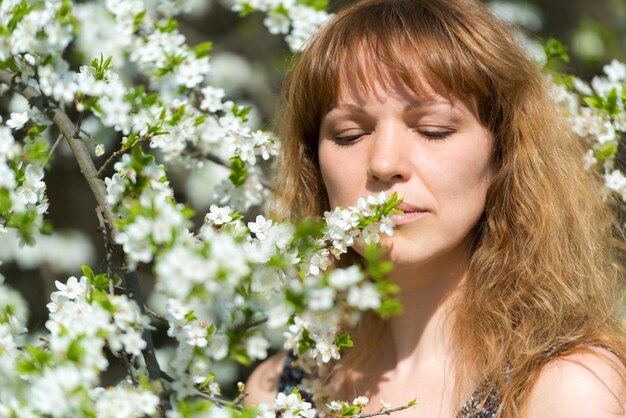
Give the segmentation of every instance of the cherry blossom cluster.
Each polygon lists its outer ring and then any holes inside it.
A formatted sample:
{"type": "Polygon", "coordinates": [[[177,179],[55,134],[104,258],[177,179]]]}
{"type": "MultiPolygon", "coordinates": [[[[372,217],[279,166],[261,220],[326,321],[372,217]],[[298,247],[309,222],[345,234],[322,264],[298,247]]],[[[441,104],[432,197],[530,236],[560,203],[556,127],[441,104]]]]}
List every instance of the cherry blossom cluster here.
{"type": "Polygon", "coordinates": [[[609,64],[604,66],[603,70],[604,74],[600,76],[595,76],[589,84],[575,77],[566,78],[559,83],[554,83],[555,98],[562,106],[573,131],[582,139],[588,143],[590,148],[586,154],[584,163],[587,170],[598,166],[603,173],[606,189],[616,193],[626,202],[626,176],[616,165],[615,159],[621,141],[626,133],[626,64],[614,60],[609,64]]]}
{"type": "Polygon", "coordinates": [[[53,292],[48,307],[50,314],[46,326],[49,333],[37,340],[25,334],[23,302],[9,292],[0,302],[0,383],[3,388],[0,394],[0,417],[18,416],[23,417],[50,416],[54,417],[83,416],[84,411],[93,410],[98,416],[131,418],[154,414],[160,399],[148,388],[139,388],[123,382],[116,387],[106,388],[99,386],[99,374],[109,366],[105,353],[105,346],[113,353],[138,358],[145,347],[141,334],[149,325],[149,320],[141,314],[138,306],[124,295],[107,294],[108,280],[104,275],[94,276],[90,269],[85,267],[86,276],[69,278],[66,283],[56,282],[57,291],[53,292]]]}
{"type": "Polygon", "coordinates": [[[43,226],[43,215],[48,211],[48,202],[46,194],[46,185],[43,180],[44,174],[43,166],[47,145],[45,141],[29,138],[24,146],[15,140],[12,130],[17,131],[23,130],[29,118],[27,112],[21,113],[12,113],[9,119],[0,128],[0,237],[4,234],[7,226],[18,228],[26,241],[32,242],[33,237],[43,226]]]}
{"type": "Polygon", "coordinates": [[[283,34],[292,52],[298,52],[305,46],[307,42],[331,16],[325,10],[325,1],[322,7],[310,7],[311,2],[307,2],[298,0],[234,0],[233,10],[237,11],[244,15],[254,11],[260,11],[267,14],[264,23],[271,34],[283,34]]]}

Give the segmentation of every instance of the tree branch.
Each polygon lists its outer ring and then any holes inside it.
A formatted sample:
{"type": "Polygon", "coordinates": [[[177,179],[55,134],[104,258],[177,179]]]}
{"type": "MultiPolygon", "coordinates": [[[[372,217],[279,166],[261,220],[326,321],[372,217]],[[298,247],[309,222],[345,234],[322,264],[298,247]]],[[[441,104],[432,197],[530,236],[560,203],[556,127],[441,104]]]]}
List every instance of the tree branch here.
{"type": "MultiPolygon", "coordinates": [[[[52,101],[36,89],[28,85],[21,80],[18,74],[3,70],[0,74],[0,82],[8,85],[10,89],[23,96],[31,104],[52,120],[66,139],[97,202],[99,209],[104,217],[111,241],[115,242],[114,238],[117,232],[115,225],[117,219],[106,199],[106,188],[103,180],[98,178],[98,174],[90,154],[85,145],[80,138],[80,130],[64,112],[52,101]]],[[[159,380],[161,376],[160,368],[155,353],[150,331],[144,330],[143,336],[147,346],[143,353],[150,380],[159,380]]],[[[143,298],[136,273],[131,271],[124,275],[130,292],[130,296],[138,303],[142,313],[145,313],[143,298]]],[[[124,272],[124,263],[120,262],[116,267],[120,272],[124,272]]],[[[124,261],[121,255],[120,261],[124,261]]]]}
{"type": "Polygon", "coordinates": [[[6,84],[14,91],[26,98],[28,102],[39,110],[51,119],[59,129],[61,133],[66,139],[79,165],[81,171],[93,193],[99,206],[101,207],[106,220],[112,224],[117,219],[109,206],[106,202],[106,189],[103,181],[96,178],[96,170],[89,152],[79,136],[80,131],[71,120],[58,106],[37,90],[21,81],[17,75],[5,70],[0,72],[0,82],[6,84]]]}
{"type": "Polygon", "coordinates": [[[114,161],[124,154],[130,149],[125,146],[122,146],[122,147],[111,154],[98,170],[96,174],[97,178],[101,179],[105,172],[114,161]]]}
{"type": "Polygon", "coordinates": [[[384,409],[373,413],[363,414],[357,414],[352,416],[352,418],[368,418],[378,416],[387,415],[391,415],[392,413],[404,410],[409,408],[412,406],[408,406],[405,405],[403,406],[387,409],[384,409]]]}

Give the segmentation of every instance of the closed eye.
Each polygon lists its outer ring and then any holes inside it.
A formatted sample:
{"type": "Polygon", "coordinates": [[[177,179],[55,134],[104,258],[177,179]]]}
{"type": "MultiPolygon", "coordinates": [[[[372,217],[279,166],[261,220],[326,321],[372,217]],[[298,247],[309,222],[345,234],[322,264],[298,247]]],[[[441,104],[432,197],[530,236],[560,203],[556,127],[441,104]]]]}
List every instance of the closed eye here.
{"type": "Polygon", "coordinates": [[[367,134],[368,133],[360,133],[358,134],[342,136],[337,136],[333,138],[333,140],[336,144],[341,145],[351,145],[355,143],[363,136],[367,134]]]}
{"type": "Polygon", "coordinates": [[[421,130],[417,132],[429,141],[434,141],[441,140],[445,139],[451,135],[456,131],[453,130],[421,130]]]}

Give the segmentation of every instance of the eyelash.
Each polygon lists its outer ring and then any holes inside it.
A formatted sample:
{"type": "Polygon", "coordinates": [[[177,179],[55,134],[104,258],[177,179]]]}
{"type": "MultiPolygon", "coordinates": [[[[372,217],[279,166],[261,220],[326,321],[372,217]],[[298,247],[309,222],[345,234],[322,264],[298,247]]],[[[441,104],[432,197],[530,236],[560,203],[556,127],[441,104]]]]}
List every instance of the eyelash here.
{"type": "MultiPolygon", "coordinates": [[[[424,137],[427,141],[431,142],[435,142],[444,140],[456,131],[450,130],[445,131],[417,131],[420,135],[424,137]]],[[[366,135],[369,133],[363,133],[359,134],[340,137],[334,137],[333,139],[336,144],[342,146],[350,146],[356,144],[361,137],[366,135]]]]}
{"type": "Polygon", "coordinates": [[[336,144],[342,146],[347,146],[354,145],[362,136],[366,135],[366,133],[363,133],[359,134],[353,135],[338,137],[334,137],[333,139],[336,144]]]}
{"type": "Polygon", "coordinates": [[[446,130],[444,131],[422,131],[420,132],[418,131],[420,135],[421,135],[429,141],[441,141],[446,139],[456,131],[452,130],[446,130]]]}

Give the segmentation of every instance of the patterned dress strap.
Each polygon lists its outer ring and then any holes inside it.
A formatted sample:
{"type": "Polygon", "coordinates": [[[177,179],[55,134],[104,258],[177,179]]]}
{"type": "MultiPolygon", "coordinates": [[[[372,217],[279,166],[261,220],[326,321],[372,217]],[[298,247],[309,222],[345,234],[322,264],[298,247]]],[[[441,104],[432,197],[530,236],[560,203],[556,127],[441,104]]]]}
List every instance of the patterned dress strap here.
{"type": "Polygon", "coordinates": [[[278,392],[280,393],[289,394],[301,383],[304,378],[304,371],[298,367],[294,364],[295,356],[290,352],[286,357],[284,363],[283,368],[280,375],[278,383],[278,392]]]}

